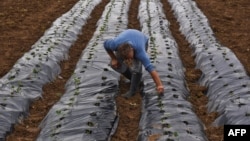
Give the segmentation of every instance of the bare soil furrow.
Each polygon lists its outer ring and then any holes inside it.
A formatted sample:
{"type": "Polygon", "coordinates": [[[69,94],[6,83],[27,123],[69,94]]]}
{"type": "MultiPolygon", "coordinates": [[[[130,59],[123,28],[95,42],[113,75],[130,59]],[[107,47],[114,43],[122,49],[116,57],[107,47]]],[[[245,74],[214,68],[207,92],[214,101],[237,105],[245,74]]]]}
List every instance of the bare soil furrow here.
{"type": "MultiPolygon", "coordinates": [[[[133,98],[127,99],[125,99],[120,95],[127,92],[129,88],[129,83],[125,83],[124,81],[124,77],[121,76],[121,80],[119,84],[120,88],[120,93],[117,97],[116,99],[117,107],[119,115],[119,121],[117,129],[115,133],[112,138],[112,141],[119,141],[136,140],[139,130],[139,123],[141,111],[141,100],[140,93],[137,93],[133,98]]],[[[140,24],[137,18],[138,13],[138,9],[140,1],[138,0],[132,0],[131,2],[130,9],[128,15],[128,28],[131,28],[140,30],[140,24]]]]}
{"type": "Polygon", "coordinates": [[[54,1],[50,0],[45,2],[43,1],[34,1],[30,0],[26,1],[20,0],[22,1],[15,1],[11,0],[9,1],[1,2],[0,7],[0,62],[1,66],[3,66],[0,70],[0,77],[4,76],[12,67],[16,62],[25,52],[29,51],[31,47],[44,33],[44,31],[50,27],[53,21],[69,10],[78,0],[66,1],[54,1]]]}

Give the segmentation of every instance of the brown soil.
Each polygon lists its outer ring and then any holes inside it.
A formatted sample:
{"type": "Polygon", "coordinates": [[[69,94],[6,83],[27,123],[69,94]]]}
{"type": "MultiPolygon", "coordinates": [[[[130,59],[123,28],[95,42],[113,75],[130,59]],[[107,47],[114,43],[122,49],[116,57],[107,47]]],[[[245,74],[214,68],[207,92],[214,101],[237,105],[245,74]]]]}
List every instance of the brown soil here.
{"type": "MultiPolygon", "coordinates": [[[[42,36],[46,29],[50,27],[52,22],[70,9],[79,0],[48,0],[44,1],[40,0],[9,0],[0,3],[0,77],[3,77],[12,67],[15,63],[25,52],[29,51],[31,46],[42,36]]],[[[199,7],[207,17],[218,41],[223,45],[233,50],[236,55],[245,67],[250,75],[250,44],[249,40],[250,26],[250,1],[244,0],[196,0],[199,7]]],[[[6,139],[8,141],[30,141],[34,140],[40,131],[38,127],[40,123],[54,103],[56,103],[64,92],[64,85],[67,80],[72,74],[83,49],[85,48],[92,36],[96,28],[96,22],[100,17],[104,8],[110,0],[103,0],[94,10],[91,14],[91,17],[83,28],[82,32],[75,44],[71,48],[69,53],[70,59],[61,63],[62,72],[60,75],[61,77],[43,87],[43,98],[36,101],[30,106],[30,115],[21,122],[15,126],[13,133],[9,134],[6,139]]],[[[169,5],[166,0],[162,0],[166,15],[171,24],[170,28],[178,44],[180,51],[180,55],[187,70],[186,77],[190,91],[190,96],[189,100],[193,104],[195,111],[206,127],[206,135],[210,141],[221,141],[223,138],[223,127],[214,127],[210,124],[217,118],[217,113],[208,113],[206,107],[207,99],[204,95],[204,88],[196,84],[196,82],[200,76],[200,72],[195,67],[194,59],[191,55],[191,50],[188,43],[179,31],[179,27],[169,5]]],[[[141,109],[141,98],[138,93],[135,97],[127,100],[119,96],[117,98],[118,110],[120,117],[119,125],[112,141],[135,141],[138,133],[138,125],[141,109]]],[[[129,13],[129,28],[140,29],[139,23],[137,19],[139,0],[133,0],[131,6],[129,13]]],[[[120,83],[121,94],[125,92],[129,86],[123,82],[120,83]]]]}

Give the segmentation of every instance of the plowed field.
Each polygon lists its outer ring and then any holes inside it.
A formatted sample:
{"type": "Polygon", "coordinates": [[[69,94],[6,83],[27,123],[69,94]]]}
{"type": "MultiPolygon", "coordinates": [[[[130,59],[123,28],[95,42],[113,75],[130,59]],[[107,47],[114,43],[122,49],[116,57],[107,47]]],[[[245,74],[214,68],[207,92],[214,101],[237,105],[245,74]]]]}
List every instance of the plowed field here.
{"type": "MultiPolygon", "coordinates": [[[[78,0],[6,0],[0,3],[0,77],[3,77],[12,67],[15,63],[25,52],[29,51],[31,47],[43,34],[51,25],[53,21],[72,8],[72,7],[78,0]]],[[[246,0],[196,0],[198,6],[207,17],[216,37],[221,44],[231,49],[242,63],[249,74],[250,74],[250,16],[250,1],[246,0]]],[[[60,75],[61,77],[43,87],[43,98],[36,100],[30,107],[30,115],[14,127],[14,131],[7,136],[7,141],[30,141],[35,140],[40,131],[38,127],[40,123],[54,103],[56,103],[64,92],[64,85],[73,72],[76,64],[82,52],[88,43],[96,29],[96,24],[109,0],[104,0],[92,11],[91,16],[82,30],[82,34],[71,48],[69,54],[69,59],[61,63],[62,72],[60,75]]],[[[217,117],[217,113],[208,113],[206,108],[207,98],[204,94],[205,89],[196,83],[200,76],[200,71],[195,69],[195,64],[189,44],[184,37],[179,31],[179,26],[172,12],[167,0],[161,0],[167,18],[171,24],[170,29],[178,44],[181,58],[186,69],[186,77],[191,95],[189,99],[193,105],[196,113],[205,125],[205,131],[207,136],[210,141],[221,141],[223,137],[223,127],[213,127],[212,124],[217,117]]],[[[117,130],[111,141],[135,141],[138,133],[138,125],[140,117],[140,112],[141,96],[138,94],[132,98],[127,100],[119,96],[117,97],[118,111],[120,115],[120,120],[117,130]]],[[[141,29],[137,18],[139,2],[141,0],[132,0],[131,7],[129,11],[129,21],[128,28],[141,29]]],[[[121,93],[125,93],[129,86],[122,81],[120,83],[121,93]]]]}

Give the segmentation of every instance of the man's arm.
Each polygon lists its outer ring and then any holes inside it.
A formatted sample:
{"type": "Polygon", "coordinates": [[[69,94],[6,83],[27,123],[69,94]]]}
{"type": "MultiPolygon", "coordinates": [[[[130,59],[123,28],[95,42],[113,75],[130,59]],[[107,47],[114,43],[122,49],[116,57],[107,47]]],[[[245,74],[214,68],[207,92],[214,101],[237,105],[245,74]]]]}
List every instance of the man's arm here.
{"type": "Polygon", "coordinates": [[[114,49],[115,48],[111,48],[115,46],[114,44],[114,40],[113,39],[109,39],[104,42],[104,47],[108,55],[110,56],[111,60],[111,67],[116,68],[118,68],[119,62],[118,64],[117,58],[113,51],[114,49]]]}
{"type": "Polygon", "coordinates": [[[113,61],[113,59],[117,59],[113,51],[107,50],[106,50],[108,54],[111,58],[113,61]]]}
{"type": "Polygon", "coordinates": [[[156,89],[159,94],[163,94],[164,90],[164,87],[163,86],[160,78],[157,71],[154,70],[150,72],[151,76],[153,79],[156,85],[156,89]]]}
{"type": "Polygon", "coordinates": [[[119,64],[116,56],[113,51],[106,50],[108,54],[111,58],[111,67],[115,68],[115,69],[119,67],[119,64]]]}
{"type": "Polygon", "coordinates": [[[153,66],[150,62],[150,60],[146,52],[146,51],[141,50],[143,51],[139,54],[138,55],[138,59],[141,61],[145,68],[150,74],[154,81],[156,85],[156,89],[159,94],[163,94],[164,90],[164,88],[160,78],[157,71],[155,70],[153,66]]]}

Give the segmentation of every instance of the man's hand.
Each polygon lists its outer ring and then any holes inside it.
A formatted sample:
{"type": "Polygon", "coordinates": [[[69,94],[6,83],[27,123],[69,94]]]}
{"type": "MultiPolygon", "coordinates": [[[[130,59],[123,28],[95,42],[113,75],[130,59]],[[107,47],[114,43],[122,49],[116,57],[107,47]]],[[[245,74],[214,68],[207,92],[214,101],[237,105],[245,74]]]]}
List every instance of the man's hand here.
{"type": "Polygon", "coordinates": [[[164,92],[164,88],[160,78],[157,71],[155,70],[151,71],[150,73],[156,85],[156,89],[158,93],[159,94],[163,94],[164,92]]]}
{"type": "Polygon", "coordinates": [[[158,85],[156,89],[158,93],[159,94],[163,94],[164,92],[164,88],[161,84],[159,87],[158,85]]]}
{"type": "Polygon", "coordinates": [[[116,69],[119,68],[119,63],[117,59],[112,59],[111,62],[111,67],[116,69]]]}

